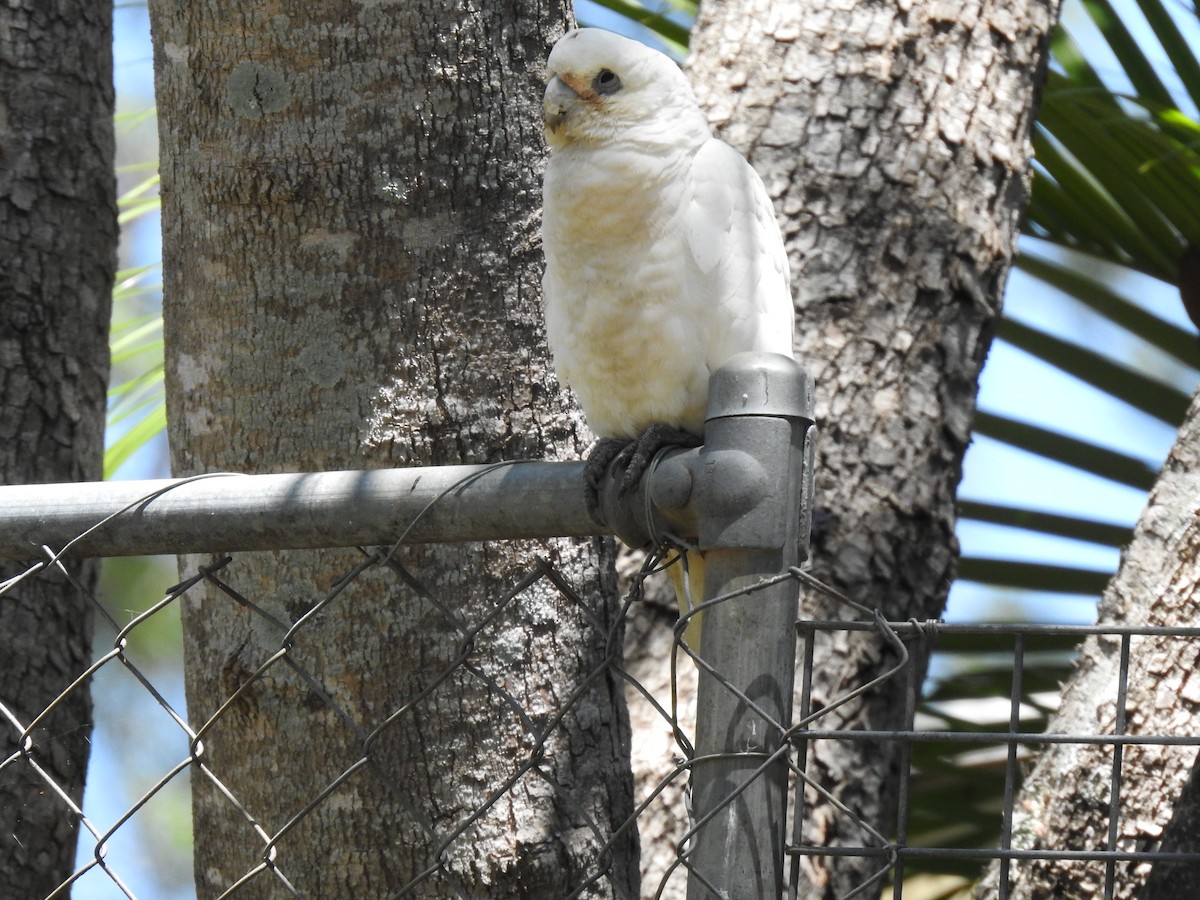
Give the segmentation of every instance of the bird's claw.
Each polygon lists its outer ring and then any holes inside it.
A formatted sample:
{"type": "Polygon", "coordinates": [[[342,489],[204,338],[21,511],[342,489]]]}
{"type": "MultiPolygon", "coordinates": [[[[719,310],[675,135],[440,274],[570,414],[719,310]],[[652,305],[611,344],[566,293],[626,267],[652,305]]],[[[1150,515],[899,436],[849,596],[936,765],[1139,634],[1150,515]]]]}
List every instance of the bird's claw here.
{"type": "Polygon", "coordinates": [[[600,513],[599,496],[601,485],[611,463],[625,452],[634,442],[615,438],[601,438],[586,459],[584,471],[586,505],[590,516],[597,522],[603,522],[604,518],[600,513]]]}
{"type": "Polygon", "coordinates": [[[699,447],[702,443],[702,439],[683,429],[662,424],[651,424],[640,436],[621,451],[621,464],[625,467],[619,490],[619,496],[625,496],[636,488],[658,453],[666,447],[699,447]]]}
{"type": "Polygon", "coordinates": [[[634,441],[609,438],[601,439],[588,457],[585,464],[585,495],[588,511],[596,521],[605,521],[600,514],[599,492],[605,475],[614,462],[622,472],[617,494],[623,498],[635,490],[654,458],[663,448],[671,446],[696,447],[702,445],[702,439],[682,429],[662,424],[652,424],[634,441]]]}

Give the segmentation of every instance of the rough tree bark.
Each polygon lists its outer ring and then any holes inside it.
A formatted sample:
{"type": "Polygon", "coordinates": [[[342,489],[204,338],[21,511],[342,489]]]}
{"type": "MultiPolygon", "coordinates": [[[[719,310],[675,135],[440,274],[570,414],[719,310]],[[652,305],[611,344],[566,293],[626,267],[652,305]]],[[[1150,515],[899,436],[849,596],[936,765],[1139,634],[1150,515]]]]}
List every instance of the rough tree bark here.
{"type": "MultiPolygon", "coordinates": [[[[1103,595],[1097,620],[1114,625],[1192,626],[1200,593],[1200,393],[1193,402],[1123,556],[1121,566],[1103,595]]],[[[1051,744],[1041,751],[1014,804],[1013,847],[1020,849],[1108,850],[1113,748],[1110,744],[1051,744]]],[[[1194,852],[1200,847],[1195,816],[1195,747],[1134,744],[1124,747],[1115,849],[1149,851],[1161,848],[1194,852]]],[[[1129,734],[1188,736],[1200,735],[1200,648],[1194,639],[1133,637],[1130,648],[1124,730],[1129,734]]],[[[1120,640],[1093,637],[1085,642],[1048,732],[1117,734],[1117,689],[1121,657],[1120,640]]],[[[1105,896],[1105,863],[1062,860],[1011,863],[1007,896],[1015,899],[1049,897],[1091,898],[1105,896]]],[[[1117,862],[1113,897],[1179,898],[1196,896],[1200,880],[1195,866],[1117,862]]],[[[975,893],[980,898],[999,897],[1000,868],[993,865],[975,893]]]]}
{"type": "MultiPolygon", "coordinates": [[[[0,8],[0,481],[11,484],[101,479],[109,359],[107,342],[117,241],[114,163],[111,5],[80,0],[14,0],[0,8]]],[[[22,723],[31,722],[91,661],[92,605],[64,578],[55,573],[27,580],[0,600],[0,702],[22,723]]],[[[78,821],[31,767],[19,759],[0,771],[0,897],[48,896],[73,870],[78,821]]],[[[33,734],[33,756],[77,804],[81,802],[91,729],[91,700],[85,687],[71,693],[33,734]]],[[[17,750],[19,733],[7,718],[0,719],[0,762],[17,750]]],[[[86,585],[94,584],[95,564],[71,563],[67,568],[86,585]]],[[[2,564],[0,581],[22,568],[2,564]]]]}
{"type": "MultiPolygon", "coordinates": [[[[488,462],[504,458],[578,458],[584,431],[549,372],[540,315],[541,68],[547,49],[566,24],[567,11],[555,0],[466,5],[429,0],[379,4],[311,3],[282,10],[272,3],[151,0],[161,139],[169,434],[174,472],[300,470],[488,462]]],[[[369,745],[286,665],[254,683],[204,737],[205,763],[271,834],[367,750],[372,761],[279,841],[275,865],[308,897],[388,896],[440,861],[438,873],[417,888],[416,896],[561,896],[599,866],[598,847],[631,811],[628,730],[620,688],[606,675],[593,682],[549,741],[540,763],[438,857],[436,844],[505,781],[530,740],[604,659],[606,634],[542,581],[473,642],[470,673],[464,668],[369,745]],[[503,691],[518,697],[530,720],[524,724],[503,701],[503,691]]],[[[463,642],[444,614],[383,566],[369,570],[301,630],[289,655],[365,733],[432,683],[463,642]]],[[[403,548],[396,555],[455,616],[474,624],[541,554],[555,563],[605,623],[612,621],[610,544],[557,543],[403,548]]],[[[279,648],[282,632],[208,588],[183,608],[190,720],[201,724],[279,648]]],[[[222,576],[285,623],[295,623],[359,557],[352,552],[241,554],[222,576]]],[[[253,868],[263,843],[207,778],[196,775],[193,805],[198,894],[211,897],[253,868]]],[[[590,896],[625,896],[636,890],[636,836],[628,832],[611,853],[611,871],[590,896]]],[[[263,872],[243,894],[274,897],[276,882],[263,872]]]]}
{"type": "MultiPolygon", "coordinates": [[[[1031,113],[1057,8],[1056,0],[924,0],[879,4],[842,0],[744,0],[703,6],[693,37],[689,73],[723,138],[747,152],[777,204],[792,260],[798,317],[798,356],[816,379],[820,436],[817,499],[822,512],[812,550],[818,577],[896,619],[939,616],[956,561],[954,498],[974,410],[977,377],[993,331],[1028,189],[1031,113]]],[[[807,770],[866,821],[888,835],[893,821],[895,747],[828,742],[814,748],[807,770]]],[[[840,634],[820,646],[814,702],[824,705],[894,663],[877,636],[840,634]]],[[[820,727],[886,729],[901,725],[900,679],[822,719],[820,727]]],[[[806,862],[803,897],[842,895],[863,882],[875,861],[813,858],[806,862]]],[[[866,835],[832,807],[812,799],[805,841],[822,845],[861,845],[866,835]]],[[[804,613],[815,618],[854,616],[810,595],[804,613]]]]}

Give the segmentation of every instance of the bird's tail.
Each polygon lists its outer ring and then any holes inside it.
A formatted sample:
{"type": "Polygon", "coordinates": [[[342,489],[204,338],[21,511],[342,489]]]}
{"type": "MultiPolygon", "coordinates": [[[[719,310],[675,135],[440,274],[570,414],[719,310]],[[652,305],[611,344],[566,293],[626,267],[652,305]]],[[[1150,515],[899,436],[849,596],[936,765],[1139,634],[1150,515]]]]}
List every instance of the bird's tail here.
{"type": "MultiPolygon", "coordinates": [[[[667,570],[674,586],[681,618],[686,616],[703,601],[704,591],[705,561],[703,554],[698,551],[673,550],[666,559],[667,570]]],[[[694,652],[698,653],[700,649],[701,627],[702,613],[695,613],[689,617],[683,636],[688,647],[694,652]]]]}

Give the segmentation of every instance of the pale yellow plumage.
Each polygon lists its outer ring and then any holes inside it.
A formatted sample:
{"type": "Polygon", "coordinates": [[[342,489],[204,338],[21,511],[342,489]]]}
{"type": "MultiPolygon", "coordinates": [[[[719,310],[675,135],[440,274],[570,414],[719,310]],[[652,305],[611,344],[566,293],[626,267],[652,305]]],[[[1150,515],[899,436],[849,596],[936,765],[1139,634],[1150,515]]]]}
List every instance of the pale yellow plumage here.
{"type": "MultiPolygon", "coordinates": [[[[681,617],[685,616],[703,601],[705,562],[703,554],[697,551],[690,551],[683,554],[673,551],[666,559],[667,566],[666,570],[671,579],[676,595],[681,617]]],[[[698,611],[688,619],[684,632],[684,639],[688,646],[697,651],[700,647],[703,613],[698,611]]]]}
{"type": "MultiPolygon", "coordinates": [[[[714,137],[682,73],[671,59],[634,41],[597,29],[568,32],[554,47],[547,64],[546,135],[551,151],[544,182],[543,242],[546,258],[544,289],[547,333],[559,379],[573,387],[592,430],[600,437],[634,439],[652,424],[672,426],[702,438],[709,375],[737,351],[760,350],[792,355],[793,314],[787,261],[769,197],[756,173],[736,151],[714,137]]],[[[692,601],[701,602],[703,561],[688,558],[692,601]]]]}

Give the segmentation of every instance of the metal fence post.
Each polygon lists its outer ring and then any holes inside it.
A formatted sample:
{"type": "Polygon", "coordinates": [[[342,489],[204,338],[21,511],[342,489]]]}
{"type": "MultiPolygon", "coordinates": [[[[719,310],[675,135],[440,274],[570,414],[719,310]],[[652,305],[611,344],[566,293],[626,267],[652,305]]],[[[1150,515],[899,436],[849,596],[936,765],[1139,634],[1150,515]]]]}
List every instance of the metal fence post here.
{"type": "Polygon", "coordinates": [[[762,585],[807,558],[812,492],[813,417],[811,380],[795,361],[775,354],[739,354],[712,377],[705,442],[693,473],[691,503],[698,515],[698,544],[705,556],[704,602],[727,597],[704,610],[692,793],[695,832],[689,859],[688,899],[779,897],[783,893],[786,867],[784,849],[788,768],[783,736],[789,726],[794,678],[798,585],[792,578],[762,585]]]}

